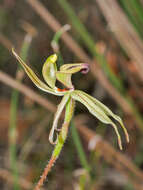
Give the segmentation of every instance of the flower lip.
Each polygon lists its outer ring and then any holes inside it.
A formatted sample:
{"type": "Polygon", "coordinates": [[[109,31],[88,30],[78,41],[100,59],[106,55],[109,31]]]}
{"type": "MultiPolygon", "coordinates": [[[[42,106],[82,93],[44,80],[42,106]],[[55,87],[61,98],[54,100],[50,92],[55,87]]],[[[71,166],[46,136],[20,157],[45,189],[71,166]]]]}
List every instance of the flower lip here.
{"type": "Polygon", "coordinates": [[[62,89],[57,87],[55,87],[55,91],[58,92],[63,92],[74,91],[74,86],[70,87],[72,88],[67,88],[67,87],[62,89]]]}
{"type": "Polygon", "coordinates": [[[85,63],[84,65],[83,63],[83,68],[81,70],[82,73],[84,74],[88,73],[90,68],[89,69],[89,64],[85,63]]]}

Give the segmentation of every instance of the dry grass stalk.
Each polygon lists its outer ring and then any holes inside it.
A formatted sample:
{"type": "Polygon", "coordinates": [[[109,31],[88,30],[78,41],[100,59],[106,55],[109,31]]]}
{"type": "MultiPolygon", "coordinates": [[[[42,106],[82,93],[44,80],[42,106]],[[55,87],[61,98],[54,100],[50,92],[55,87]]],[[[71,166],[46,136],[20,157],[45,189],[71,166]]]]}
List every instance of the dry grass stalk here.
{"type": "Polygon", "coordinates": [[[11,42],[1,33],[0,34],[0,42],[4,47],[10,51],[11,51],[12,46],[13,46],[11,42]]]}
{"type": "Polygon", "coordinates": [[[19,160],[20,160],[24,161],[28,156],[32,150],[33,146],[34,147],[36,140],[40,138],[45,131],[45,130],[48,125],[50,121],[50,116],[51,118],[52,114],[47,115],[49,116],[44,117],[44,119],[38,123],[35,127],[36,130],[33,133],[27,140],[22,149],[19,156],[19,160]]]}
{"type": "Polygon", "coordinates": [[[96,0],[98,4],[102,11],[102,13],[105,17],[111,30],[112,31],[122,47],[124,48],[131,59],[136,62],[136,67],[138,71],[140,77],[143,81],[143,74],[142,76],[143,70],[143,63],[142,65],[143,56],[142,51],[143,53],[143,46],[142,41],[134,29],[131,24],[128,20],[126,16],[123,12],[121,8],[119,6],[116,0],[106,0],[100,1],[102,0],[96,0]]]}
{"type": "MultiPolygon", "coordinates": [[[[48,10],[47,12],[47,9],[41,4],[42,3],[36,0],[26,0],[31,7],[38,13],[41,17],[50,27],[54,32],[56,32],[60,30],[62,26],[60,24],[48,10]]],[[[63,37],[61,37],[68,47],[69,47],[76,55],[78,51],[78,57],[83,58],[81,59],[85,61],[85,62],[89,62],[90,60],[86,54],[84,52],[78,45],[75,41],[73,41],[72,37],[65,32],[62,36],[63,37]]]]}
{"type": "Polygon", "coordinates": [[[50,110],[51,112],[55,112],[56,110],[55,104],[54,106],[51,102],[39,95],[35,92],[29,88],[22,84],[18,82],[7,74],[1,71],[0,72],[0,81],[9,86],[16,89],[34,101],[38,103],[45,108],[50,110]]]}
{"type": "MultiPolygon", "coordinates": [[[[142,180],[143,178],[143,172],[134,165],[133,162],[119,152],[114,149],[111,145],[104,140],[103,139],[99,139],[96,143],[94,148],[92,148],[96,151],[99,151],[106,161],[113,165],[116,169],[123,173],[129,179],[131,183],[136,184],[140,187],[139,189],[143,188],[142,180]]],[[[96,133],[89,129],[83,124],[81,124],[81,118],[79,122],[79,117],[78,120],[75,121],[76,126],[78,129],[80,133],[86,141],[88,143],[97,136],[96,133]]]]}
{"type": "MultiPolygon", "coordinates": [[[[0,178],[4,179],[5,180],[10,184],[13,184],[13,176],[12,175],[8,170],[0,168],[0,178]]],[[[27,190],[32,189],[33,185],[33,184],[22,178],[19,178],[19,183],[22,188],[27,190]]]]}
{"type": "MultiPolygon", "coordinates": [[[[31,98],[35,101],[41,104],[42,106],[47,108],[51,110],[52,112],[55,111],[55,106],[40,96],[38,95],[33,91],[21,84],[20,84],[7,75],[3,73],[0,70],[0,81],[2,81],[6,83],[8,85],[12,86],[12,87],[17,89],[21,91],[23,93],[31,98]]],[[[87,59],[88,61],[89,62],[93,62],[87,57],[89,56],[83,56],[83,57],[76,52],[76,56],[77,54],[82,60],[87,59]]],[[[105,81],[104,83],[102,82],[104,85],[105,87],[106,85],[104,84],[108,84],[110,85],[110,84],[106,79],[106,77],[105,79],[103,74],[103,77],[101,76],[105,81]]],[[[138,172],[135,167],[134,169],[135,169],[134,171],[138,173],[138,172]]],[[[99,71],[99,75],[102,75],[102,70],[100,73],[99,71]]],[[[130,107],[128,111],[125,111],[131,113],[130,111],[130,107]]],[[[106,88],[109,92],[110,92],[110,89],[106,88]]],[[[74,50],[74,48],[70,48],[72,49],[73,52],[74,50]]],[[[81,51],[81,52],[85,54],[82,55],[86,55],[85,53],[81,51]]],[[[111,87],[112,87],[112,86],[108,86],[111,87]]],[[[77,45],[76,47],[78,47],[77,45]]],[[[99,70],[100,71],[100,67],[99,70]]],[[[98,74],[96,75],[98,76],[98,74]]],[[[71,39],[72,41],[72,38],[71,39]]],[[[93,132],[92,133],[93,135],[93,132]]]]}

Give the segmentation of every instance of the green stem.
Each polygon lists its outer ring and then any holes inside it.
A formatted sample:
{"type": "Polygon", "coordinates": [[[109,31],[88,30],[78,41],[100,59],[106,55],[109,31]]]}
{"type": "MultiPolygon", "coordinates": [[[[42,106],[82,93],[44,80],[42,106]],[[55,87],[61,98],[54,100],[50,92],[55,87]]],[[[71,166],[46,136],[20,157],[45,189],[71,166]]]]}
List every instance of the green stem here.
{"type": "Polygon", "coordinates": [[[85,153],[83,149],[79,135],[77,130],[75,126],[73,120],[71,123],[71,131],[73,140],[77,150],[78,154],[81,164],[86,171],[87,171],[89,175],[90,177],[90,171],[91,169],[88,163],[85,153]]]}
{"type": "Polygon", "coordinates": [[[52,47],[55,52],[56,54],[57,52],[58,58],[58,66],[60,66],[64,64],[64,61],[62,56],[60,50],[59,42],[62,35],[62,34],[70,29],[70,25],[66,24],[68,25],[64,25],[64,26],[60,28],[60,30],[55,33],[51,42],[52,47]]]}
{"type": "Polygon", "coordinates": [[[48,164],[45,168],[43,173],[42,173],[41,177],[36,186],[34,189],[35,190],[40,190],[41,186],[43,185],[44,181],[51,170],[52,167],[59,156],[60,154],[67,137],[69,127],[71,119],[72,119],[73,114],[74,110],[74,106],[75,102],[73,99],[69,98],[68,102],[66,104],[65,116],[63,125],[62,126],[61,130],[58,136],[58,140],[57,144],[56,144],[52,155],[50,160],[48,164]]]}
{"type": "Polygon", "coordinates": [[[57,1],[64,10],[70,19],[72,23],[72,24],[77,31],[80,35],[81,38],[87,46],[92,54],[95,56],[96,54],[95,49],[95,45],[94,41],[89,34],[86,28],[85,27],[78,18],[73,10],[73,9],[69,3],[65,0],[57,0],[57,1]]]}
{"type": "MultiPolygon", "coordinates": [[[[90,168],[87,161],[86,156],[82,147],[82,146],[79,135],[78,134],[77,130],[74,125],[73,120],[71,123],[71,127],[72,137],[74,141],[75,145],[76,146],[79,157],[81,164],[89,174],[90,171],[90,168]]],[[[59,31],[54,35],[54,37],[52,41],[56,43],[59,47],[59,41],[62,34],[62,33],[63,32],[59,31]]],[[[58,54],[59,54],[62,61],[61,60],[61,65],[63,64],[63,60],[62,56],[60,52],[60,51],[59,49],[58,54]]]]}
{"type": "MultiPolygon", "coordinates": [[[[17,151],[16,143],[17,139],[17,114],[19,98],[19,92],[17,90],[13,90],[12,93],[11,99],[10,116],[9,136],[9,145],[10,167],[12,171],[14,183],[13,188],[15,190],[20,190],[19,182],[18,178],[18,174],[17,159],[17,155],[16,157],[17,151]]],[[[27,37],[32,38],[28,35],[26,35],[26,36],[23,43],[21,50],[21,57],[25,60],[27,56],[29,47],[30,45],[31,40],[27,40],[27,37]]],[[[19,71],[19,67],[18,66],[17,72],[19,71]]]]}

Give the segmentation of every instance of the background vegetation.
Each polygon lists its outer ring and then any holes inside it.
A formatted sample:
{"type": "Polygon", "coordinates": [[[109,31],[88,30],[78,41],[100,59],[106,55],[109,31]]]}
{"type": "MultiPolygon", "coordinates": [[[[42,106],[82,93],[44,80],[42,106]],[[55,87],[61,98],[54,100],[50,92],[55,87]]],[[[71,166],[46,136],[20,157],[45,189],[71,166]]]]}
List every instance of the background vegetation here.
{"type": "Polygon", "coordinates": [[[53,150],[53,146],[49,143],[48,138],[56,106],[60,101],[60,97],[58,98],[40,91],[36,88],[20,68],[11,52],[11,48],[15,47],[23,59],[41,76],[41,69],[44,62],[47,57],[54,52],[58,53],[60,57],[58,64],[59,67],[63,62],[68,63],[84,62],[90,64],[90,72],[86,75],[78,74],[73,78],[76,88],[85,91],[100,100],[116,113],[122,117],[130,136],[130,142],[128,145],[123,137],[124,151],[119,151],[116,140],[115,134],[111,127],[103,125],[90,115],[86,109],[81,104],[77,104],[77,107],[70,133],[67,140],[61,155],[53,168],[44,185],[43,189],[56,190],[85,190],[89,189],[94,190],[115,190],[119,189],[128,190],[143,190],[143,119],[142,115],[143,111],[143,13],[143,0],[132,0],[128,1],[124,0],[56,0],[52,1],[48,0],[27,0],[23,1],[13,0],[0,0],[0,190],[8,190],[33,189],[34,184],[37,182],[53,150]],[[71,24],[71,29],[61,34],[57,33],[64,24],[71,24]]]}

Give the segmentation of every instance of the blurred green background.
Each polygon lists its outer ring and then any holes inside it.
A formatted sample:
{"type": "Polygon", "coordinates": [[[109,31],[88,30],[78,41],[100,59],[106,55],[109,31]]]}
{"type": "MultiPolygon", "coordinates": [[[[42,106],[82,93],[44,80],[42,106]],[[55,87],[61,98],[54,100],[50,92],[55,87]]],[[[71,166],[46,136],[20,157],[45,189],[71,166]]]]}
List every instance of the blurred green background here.
{"type": "Polygon", "coordinates": [[[53,0],[27,0],[23,1],[13,0],[0,0],[0,190],[13,190],[32,189],[38,180],[51,155],[54,147],[49,143],[48,136],[51,127],[56,106],[61,99],[38,90],[24,73],[10,51],[13,46],[21,56],[36,72],[41,77],[41,68],[47,57],[54,52],[58,54],[59,58],[57,63],[58,67],[64,63],[71,63],[84,62],[90,64],[90,72],[86,75],[78,74],[73,77],[73,82],[76,88],[84,91],[97,98],[122,118],[130,136],[130,142],[128,145],[124,138],[124,134],[120,130],[123,141],[124,150],[119,152],[115,134],[111,126],[104,125],[89,114],[85,107],[77,103],[76,110],[73,120],[76,128],[71,128],[67,140],[60,156],[44,184],[43,189],[56,190],[143,190],[143,115],[143,41],[143,0],[53,0]],[[66,33],[65,24],[71,25],[70,29],[66,33]],[[25,85],[20,87],[19,82],[25,85]]]}

